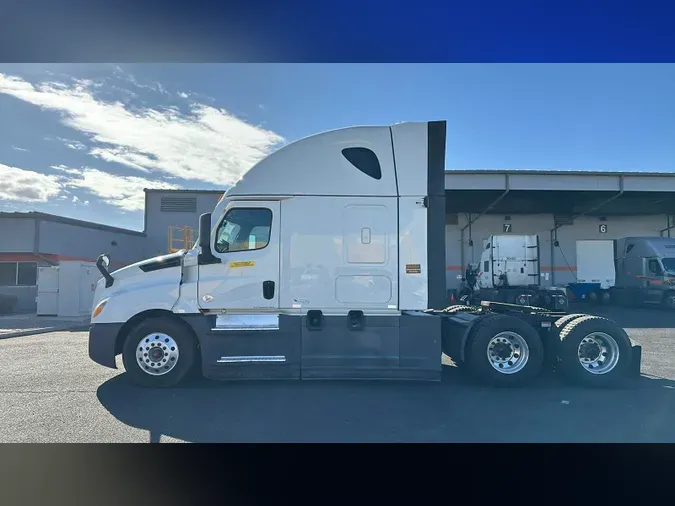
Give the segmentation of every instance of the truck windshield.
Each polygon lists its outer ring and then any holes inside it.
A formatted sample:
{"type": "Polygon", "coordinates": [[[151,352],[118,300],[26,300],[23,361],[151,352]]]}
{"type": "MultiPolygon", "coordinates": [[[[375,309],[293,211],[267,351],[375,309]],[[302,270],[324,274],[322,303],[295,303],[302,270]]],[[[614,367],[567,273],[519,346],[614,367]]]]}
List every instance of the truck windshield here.
{"type": "Polygon", "coordinates": [[[662,263],[665,271],[672,272],[670,273],[675,273],[675,258],[662,258],[662,263]]]}

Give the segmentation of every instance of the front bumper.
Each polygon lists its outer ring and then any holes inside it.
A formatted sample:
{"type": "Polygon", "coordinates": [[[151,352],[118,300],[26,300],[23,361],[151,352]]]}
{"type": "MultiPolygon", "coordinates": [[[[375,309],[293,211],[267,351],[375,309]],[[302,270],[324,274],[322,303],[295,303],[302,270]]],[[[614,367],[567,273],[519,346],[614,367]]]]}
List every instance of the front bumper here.
{"type": "Polygon", "coordinates": [[[99,323],[91,325],[89,333],[89,342],[88,346],[90,359],[99,364],[111,368],[117,368],[115,359],[116,355],[116,340],[124,323],[99,323]]]}

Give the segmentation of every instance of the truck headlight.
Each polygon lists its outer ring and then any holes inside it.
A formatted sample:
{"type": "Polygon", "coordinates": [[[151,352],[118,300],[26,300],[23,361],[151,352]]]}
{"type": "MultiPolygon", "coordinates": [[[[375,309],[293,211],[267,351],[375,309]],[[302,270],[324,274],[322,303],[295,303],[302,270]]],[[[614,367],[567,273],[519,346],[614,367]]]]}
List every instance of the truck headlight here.
{"type": "Polygon", "coordinates": [[[109,299],[105,299],[98,303],[93,312],[92,317],[93,318],[97,317],[102,311],[107,303],[109,299]]]}

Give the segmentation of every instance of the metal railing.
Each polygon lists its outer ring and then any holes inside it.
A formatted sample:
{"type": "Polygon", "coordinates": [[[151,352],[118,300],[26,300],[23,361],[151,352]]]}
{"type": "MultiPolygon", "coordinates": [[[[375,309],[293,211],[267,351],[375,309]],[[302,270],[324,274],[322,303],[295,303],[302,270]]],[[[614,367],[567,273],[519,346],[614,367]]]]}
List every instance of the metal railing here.
{"type": "Polygon", "coordinates": [[[187,250],[191,249],[194,244],[194,229],[188,226],[170,226],[168,236],[168,244],[169,254],[183,249],[187,250]]]}

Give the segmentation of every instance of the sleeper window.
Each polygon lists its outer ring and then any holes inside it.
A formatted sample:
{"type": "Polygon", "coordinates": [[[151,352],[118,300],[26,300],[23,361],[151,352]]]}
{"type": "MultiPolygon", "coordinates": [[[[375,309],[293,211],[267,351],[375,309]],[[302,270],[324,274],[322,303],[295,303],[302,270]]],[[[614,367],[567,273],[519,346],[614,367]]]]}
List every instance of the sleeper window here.
{"type": "Polygon", "coordinates": [[[352,147],[350,148],[344,148],[342,151],[343,156],[355,167],[365,174],[376,180],[380,180],[382,176],[381,167],[377,156],[371,149],[360,147],[352,147]]]}

